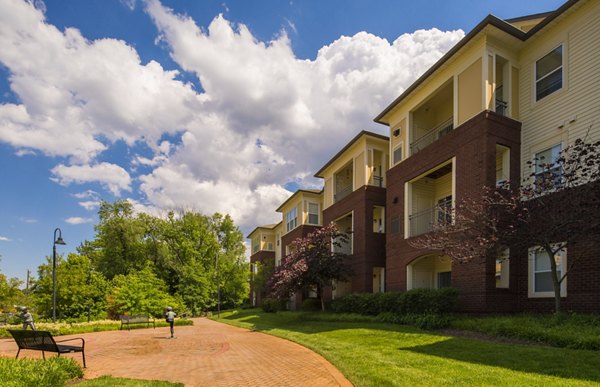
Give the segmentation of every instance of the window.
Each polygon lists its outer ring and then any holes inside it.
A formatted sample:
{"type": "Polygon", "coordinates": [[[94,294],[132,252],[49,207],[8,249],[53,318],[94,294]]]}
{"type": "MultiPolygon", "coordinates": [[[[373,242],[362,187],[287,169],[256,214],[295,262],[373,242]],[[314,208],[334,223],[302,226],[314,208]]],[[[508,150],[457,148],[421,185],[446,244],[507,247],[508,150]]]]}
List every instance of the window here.
{"type": "Polygon", "coordinates": [[[288,232],[294,229],[297,225],[297,208],[294,208],[286,214],[286,229],[288,232]]]}
{"type": "Polygon", "coordinates": [[[545,97],[562,88],[563,82],[563,46],[561,45],[536,62],[535,67],[535,83],[536,101],[538,101],[545,97]]]}
{"type": "Polygon", "coordinates": [[[495,282],[496,288],[509,288],[509,262],[510,250],[507,248],[501,251],[498,255],[495,266],[495,282]]]}
{"type": "MultiPolygon", "coordinates": [[[[547,253],[539,247],[534,247],[529,250],[529,297],[554,297],[554,291],[553,286],[550,260],[547,253]]],[[[554,255],[554,259],[557,265],[557,272],[559,279],[562,276],[563,268],[566,264],[566,250],[563,250],[554,255]]],[[[564,280],[561,284],[561,295],[562,297],[566,296],[566,283],[564,280]]]]}
{"type": "Polygon", "coordinates": [[[259,250],[260,246],[260,242],[258,238],[254,238],[252,242],[253,248],[253,253],[255,253],[259,250]]]}
{"type": "Polygon", "coordinates": [[[316,203],[308,203],[308,224],[314,225],[318,225],[319,223],[319,205],[316,203]]]}
{"type": "Polygon", "coordinates": [[[551,190],[561,185],[562,172],[560,164],[556,162],[560,156],[562,147],[560,143],[535,154],[534,159],[534,183],[537,189],[541,191],[551,190]]]}
{"type": "Polygon", "coordinates": [[[394,165],[402,161],[402,143],[399,144],[393,151],[393,163],[394,165]]]}
{"type": "Polygon", "coordinates": [[[273,251],[274,249],[273,243],[271,242],[269,242],[267,246],[267,250],[269,251],[273,251]]]}
{"type": "Polygon", "coordinates": [[[447,272],[438,272],[437,275],[437,287],[438,289],[451,287],[451,272],[449,271],[447,272]]]}

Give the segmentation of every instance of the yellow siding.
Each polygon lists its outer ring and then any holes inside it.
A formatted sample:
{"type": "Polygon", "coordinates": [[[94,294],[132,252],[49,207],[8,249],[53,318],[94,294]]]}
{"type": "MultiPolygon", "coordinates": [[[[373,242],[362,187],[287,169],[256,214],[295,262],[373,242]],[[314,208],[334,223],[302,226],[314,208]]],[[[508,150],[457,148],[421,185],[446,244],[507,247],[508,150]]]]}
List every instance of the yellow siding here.
{"type": "Polygon", "coordinates": [[[353,190],[363,186],[366,184],[365,178],[366,172],[365,152],[363,151],[358,154],[358,155],[354,157],[354,173],[353,190]]]}
{"type": "Polygon", "coordinates": [[[435,180],[435,197],[436,201],[441,198],[452,195],[452,175],[453,174],[449,173],[435,180]]]}
{"type": "Polygon", "coordinates": [[[484,106],[489,110],[493,110],[494,98],[493,99],[495,87],[494,76],[494,55],[488,55],[487,64],[487,73],[485,85],[486,85],[485,103],[484,106]]]}
{"type": "Polygon", "coordinates": [[[458,126],[481,111],[481,106],[482,96],[481,92],[482,78],[482,61],[481,58],[477,60],[458,76],[458,126]]]}
{"type": "Polygon", "coordinates": [[[324,188],[324,199],[323,197],[324,209],[325,209],[332,205],[333,203],[333,181],[332,177],[328,177],[325,181],[324,188]]]}
{"type": "Polygon", "coordinates": [[[600,94],[597,89],[600,82],[600,24],[600,2],[593,1],[586,4],[577,12],[572,14],[537,39],[533,39],[522,51],[520,79],[520,91],[522,130],[522,150],[521,159],[523,177],[530,171],[526,164],[532,158],[532,152],[543,144],[554,141],[557,137],[562,140],[564,146],[578,138],[583,138],[591,126],[589,140],[600,140],[600,126],[598,122],[598,106],[600,106],[600,94]],[[534,70],[535,62],[563,42],[563,88],[536,102],[534,94],[534,70]]]}

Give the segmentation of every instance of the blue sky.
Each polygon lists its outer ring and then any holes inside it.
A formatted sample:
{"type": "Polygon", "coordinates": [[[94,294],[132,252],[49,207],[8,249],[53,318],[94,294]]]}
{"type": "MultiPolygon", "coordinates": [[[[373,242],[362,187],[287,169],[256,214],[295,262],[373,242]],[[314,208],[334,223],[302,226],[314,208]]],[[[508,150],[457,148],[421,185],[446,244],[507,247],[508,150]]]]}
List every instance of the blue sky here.
{"type": "Polygon", "coordinates": [[[230,213],[245,234],[257,225],[280,220],[274,211],[295,187],[321,187],[313,174],[350,139],[362,129],[385,133],[385,127],[372,123],[374,117],[444,53],[489,13],[504,19],[554,10],[564,1],[464,0],[381,1],[356,0],[258,1],[120,0],[0,0],[0,180],[0,272],[10,277],[25,277],[27,269],[34,271],[52,251],[53,229],[60,227],[67,245],[57,247],[60,253],[72,252],[83,241],[93,238],[99,200],[130,199],[137,210],[160,215],[171,209],[190,209],[209,214],[215,212],[230,213]]]}

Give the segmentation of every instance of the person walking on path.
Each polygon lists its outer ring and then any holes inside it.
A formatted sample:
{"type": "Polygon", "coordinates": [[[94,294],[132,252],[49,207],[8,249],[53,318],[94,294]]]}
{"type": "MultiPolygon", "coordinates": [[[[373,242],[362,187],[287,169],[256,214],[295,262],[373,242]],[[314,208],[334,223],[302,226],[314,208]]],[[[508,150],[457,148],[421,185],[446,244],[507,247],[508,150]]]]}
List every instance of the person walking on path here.
{"type": "Polygon", "coordinates": [[[170,334],[171,334],[170,338],[175,338],[174,335],[174,319],[176,315],[177,314],[173,311],[171,306],[168,306],[167,308],[167,312],[165,313],[165,317],[166,321],[170,324],[170,334]]]}
{"type": "Polygon", "coordinates": [[[32,314],[28,311],[27,307],[23,307],[22,309],[21,307],[21,316],[20,316],[23,321],[23,330],[27,330],[28,327],[31,327],[34,331],[36,330],[33,319],[32,314]]]}

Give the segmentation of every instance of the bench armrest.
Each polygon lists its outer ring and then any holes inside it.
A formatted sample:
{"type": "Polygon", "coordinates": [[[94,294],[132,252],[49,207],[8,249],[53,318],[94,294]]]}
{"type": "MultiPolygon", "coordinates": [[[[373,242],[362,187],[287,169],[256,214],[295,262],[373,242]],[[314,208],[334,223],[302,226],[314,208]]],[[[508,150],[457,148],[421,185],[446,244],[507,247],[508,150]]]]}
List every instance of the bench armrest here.
{"type": "Polygon", "coordinates": [[[85,345],[85,340],[82,338],[71,338],[73,339],[69,339],[57,341],[55,340],[56,343],[60,343],[69,341],[80,340],[82,341],[82,349],[85,345]]]}

